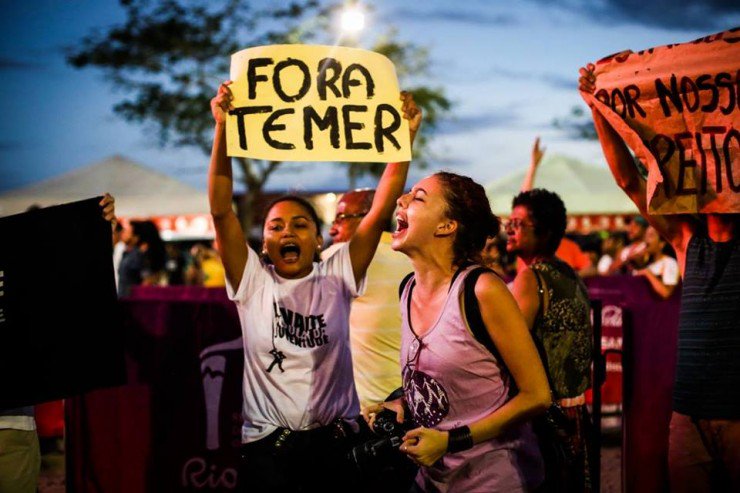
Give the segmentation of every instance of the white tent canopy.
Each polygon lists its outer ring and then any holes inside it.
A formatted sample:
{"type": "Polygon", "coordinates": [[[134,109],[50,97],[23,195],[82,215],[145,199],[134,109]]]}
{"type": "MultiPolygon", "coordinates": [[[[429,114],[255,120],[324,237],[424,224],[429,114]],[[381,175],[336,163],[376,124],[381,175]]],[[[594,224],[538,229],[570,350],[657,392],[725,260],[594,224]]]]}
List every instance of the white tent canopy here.
{"type": "MultiPolygon", "coordinates": [[[[535,180],[534,187],[544,188],[556,192],[563,200],[569,215],[633,214],[637,212],[637,208],[627,196],[616,184],[608,169],[585,164],[575,159],[560,155],[547,155],[539,165],[535,180]]],[[[519,192],[527,170],[521,170],[488,184],[485,188],[494,213],[507,216],[510,212],[512,200],[519,192]]]]}
{"type": "Polygon", "coordinates": [[[116,155],[97,163],[77,169],[63,175],[4,193],[0,195],[0,216],[4,216],[24,212],[29,206],[36,205],[43,207],[61,204],[101,195],[107,191],[116,198],[116,214],[121,217],[135,217],[142,218],[160,216],[209,214],[207,193],[183,183],[176,179],[134,162],[122,156],[116,155]]]}

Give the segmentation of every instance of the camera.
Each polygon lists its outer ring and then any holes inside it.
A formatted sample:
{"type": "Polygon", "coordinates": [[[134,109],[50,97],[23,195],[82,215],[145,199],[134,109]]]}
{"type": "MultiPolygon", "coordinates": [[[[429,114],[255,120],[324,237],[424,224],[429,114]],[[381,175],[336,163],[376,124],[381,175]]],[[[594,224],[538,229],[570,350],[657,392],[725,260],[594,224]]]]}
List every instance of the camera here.
{"type": "Polygon", "coordinates": [[[408,422],[401,424],[396,421],[396,412],[386,409],[376,415],[372,429],[378,437],[366,441],[352,448],[349,454],[350,461],[364,474],[373,474],[395,468],[401,463],[408,462],[404,455],[400,452],[399,447],[403,442],[402,438],[408,430],[412,429],[412,424],[408,422]]]}

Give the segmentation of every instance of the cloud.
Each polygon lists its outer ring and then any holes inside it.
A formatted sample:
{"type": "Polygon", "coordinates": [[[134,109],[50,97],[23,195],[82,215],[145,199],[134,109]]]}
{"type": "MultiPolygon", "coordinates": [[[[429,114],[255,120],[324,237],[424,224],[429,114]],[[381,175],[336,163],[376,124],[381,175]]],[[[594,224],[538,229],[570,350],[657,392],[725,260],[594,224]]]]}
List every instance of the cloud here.
{"type": "Polygon", "coordinates": [[[548,85],[554,88],[558,89],[571,90],[575,90],[578,85],[577,81],[575,77],[566,77],[554,74],[546,74],[535,75],[535,78],[539,77],[539,79],[548,85]]]}
{"type": "Polygon", "coordinates": [[[556,5],[571,11],[583,13],[595,20],[604,24],[618,22],[633,23],[670,29],[685,30],[725,30],[740,24],[740,4],[735,0],[706,0],[699,2],[695,0],[590,0],[530,0],[548,6],[556,5]]]}
{"type": "Polygon", "coordinates": [[[411,21],[417,21],[449,22],[488,27],[495,26],[509,26],[519,24],[518,18],[508,14],[495,14],[482,11],[465,11],[458,9],[437,8],[432,10],[424,11],[406,8],[399,8],[389,13],[388,17],[395,19],[405,19],[411,21]]]}
{"type": "Polygon", "coordinates": [[[499,67],[494,67],[485,75],[496,76],[516,80],[520,80],[539,81],[555,89],[570,90],[574,90],[577,86],[576,77],[567,77],[552,73],[515,70],[499,67]]]}
{"type": "Polygon", "coordinates": [[[440,122],[437,127],[436,134],[441,136],[443,135],[447,136],[480,131],[486,129],[510,126],[520,119],[513,106],[512,108],[493,109],[483,112],[472,114],[458,116],[454,118],[449,118],[440,122]]]}
{"type": "Polygon", "coordinates": [[[41,68],[41,64],[25,60],[12,58],[4,56],[0,56],[0,71],[4,71],[19,70],[23,71],[28,70],[37,70],[41,68]]]}

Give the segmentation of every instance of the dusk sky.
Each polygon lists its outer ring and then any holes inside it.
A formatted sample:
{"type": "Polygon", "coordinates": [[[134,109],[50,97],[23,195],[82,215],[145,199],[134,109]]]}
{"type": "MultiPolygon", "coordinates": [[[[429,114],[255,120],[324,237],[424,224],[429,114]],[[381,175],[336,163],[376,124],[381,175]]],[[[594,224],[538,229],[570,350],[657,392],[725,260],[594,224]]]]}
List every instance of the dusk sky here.
{"type": "MultiPolygon", "coordinates": [[[[623,49],[637,50],[674,42],[682,42],[740,25],[740,3],[731,1],[637,0],[581,0],[459,1],[427,0],[423,2],[380,0],[371,2],[375,9],[366,36],[391,24],[398,28],[401,40],[410,40],[430,50],[432,65],[426,84],[443,87],[456,105],[432,145],[439,159],[434,168],[447,168],[469,175],[484,184],[527,165],[533,137],[540,135],[548,153],[566,154],[596,165],[605,166],[598,143],[573,140],[552,125],[553,119],[567,115],[573,105],[584,105],[576,89],[578,67],[623,49]]],[[[66,64],[63,51],[94,29],[122,22],[124,15],[116,0],[40,0],[33,2],[2,0],[0,66],[4,88],[0,101],[0,192],[23,186],[119,154],[205,189],[207,158],[199,150],[162,148],[137,125],[125,122],[114,114],[111,107],[123,97],[95,69],[75,70],[66,64]]],[[[336,178],[345,174],[328,164],[290,165],[269,180],[268,190],[303,189],[342,190],[347,185],[336,178]]],[[[414,171],[410,180],[417,179],[427,172],[414,171]]],[[[227,78],[226,74],[214,74],[214,81],[227,78]]]]}

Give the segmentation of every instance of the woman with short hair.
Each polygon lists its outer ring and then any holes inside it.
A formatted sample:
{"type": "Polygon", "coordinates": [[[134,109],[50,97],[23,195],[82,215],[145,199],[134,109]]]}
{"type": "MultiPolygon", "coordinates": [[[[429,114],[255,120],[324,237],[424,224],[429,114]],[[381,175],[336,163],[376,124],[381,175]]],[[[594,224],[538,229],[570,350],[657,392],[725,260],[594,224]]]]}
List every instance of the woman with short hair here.
{"type": "Polygon", "coordinates": [[[552,392],[553,404],[544,417],[534,421],[545,463],[547,476],[546,491],[591,491],[588,439],[591,425],[585,402],[585,390],[591,385],[591,373],[593,338],[587,289],[575,271],[567,263],[554,256],[566,229],[566,212],[564,204],[557,194],[543,189],[534,189],[520,193],[513,199],[511,216],[506,225],[507,251],[518,255],[527,267],[518,273],[513,284],[512,291],[535,341],[546,370],[552,392]]]}

